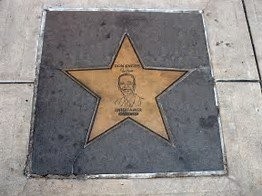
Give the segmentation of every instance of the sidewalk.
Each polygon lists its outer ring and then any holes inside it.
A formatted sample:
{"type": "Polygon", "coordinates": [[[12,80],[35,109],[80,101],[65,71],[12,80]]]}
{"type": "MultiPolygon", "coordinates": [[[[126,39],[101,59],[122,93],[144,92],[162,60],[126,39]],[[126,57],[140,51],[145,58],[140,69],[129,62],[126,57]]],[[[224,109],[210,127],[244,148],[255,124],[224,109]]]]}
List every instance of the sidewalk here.
{"type": "Polygon", "coordinates": [[[172,195],[262,195],[262,189],[262,106],[261,85],[262,63],[262,2],[258,0],[190,0],[184,1],[176,0],[172,1],[166,0],[156,2],[148,0],[141,1],[133,0],[120,2],[116,0],[110,1],[50,1],[44,0],[38,1],[1,0],[0,5],[0,68],[0,113],[1,117],[0,124],[0,150],[2,158],[0,162],[0,195],[93,195],[97,194],[106,195],[133,195],[137,194],[172,195]],[[223,136],[228,167],[228,175],[224,176],[197,177],[142,179],[125,179],[121,180],[111,179],[67,180],[36,178],[27,178],[23,173],[28,152],[28,145],[30,130],[30,126],[37,54],[37,42],[39,38],[42,12],[45,7],[68,8],[110,8],[174,10],[202,10],[205,21],[212,66],[219,100],[223,136]]]}

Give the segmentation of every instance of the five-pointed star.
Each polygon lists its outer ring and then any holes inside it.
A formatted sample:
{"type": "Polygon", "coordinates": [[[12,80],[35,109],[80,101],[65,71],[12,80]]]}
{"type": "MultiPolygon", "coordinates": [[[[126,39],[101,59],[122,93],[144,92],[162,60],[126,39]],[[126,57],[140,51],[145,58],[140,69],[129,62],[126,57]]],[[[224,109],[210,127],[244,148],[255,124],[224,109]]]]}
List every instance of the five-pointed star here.
{"type": "Polygon", "coordinates": [[[144,68],[134,48],[130,39],[127,35],[124,35],[118,51],[112,63],[110,68],[98,69],[88,69],[66,70],[66,73],[86,89],[93,92],[99,99],[99,103],[97,107],[96,114],[89,131],[89,135],[87,142],[92,140],[127,118],[129,118],[146,127],[153,132],[168,140],[168,135],[161,113],[160,108],[157,102],[157,96],[169,87],[186,73],[186,71],[181,71],[161,69],[152,69],[144,68]]]}

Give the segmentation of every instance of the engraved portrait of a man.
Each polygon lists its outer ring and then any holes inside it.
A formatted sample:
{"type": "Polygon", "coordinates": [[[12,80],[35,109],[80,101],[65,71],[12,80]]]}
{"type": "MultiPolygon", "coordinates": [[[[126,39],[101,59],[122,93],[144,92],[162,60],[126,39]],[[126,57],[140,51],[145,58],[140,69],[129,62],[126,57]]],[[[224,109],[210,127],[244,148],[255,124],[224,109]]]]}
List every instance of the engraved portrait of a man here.
{"type": "Polygon", "coordinates": [[[115,103],[117,106],[124,107],[140,107],[142,102],[143,98],[137,95],[135,91],[136,89],[136,81],[135,76],[129,73],[123,73],[125,74],[121,74],[118,78],[118,89],[121,91],[122,97],[116,100],[115,103]]]}

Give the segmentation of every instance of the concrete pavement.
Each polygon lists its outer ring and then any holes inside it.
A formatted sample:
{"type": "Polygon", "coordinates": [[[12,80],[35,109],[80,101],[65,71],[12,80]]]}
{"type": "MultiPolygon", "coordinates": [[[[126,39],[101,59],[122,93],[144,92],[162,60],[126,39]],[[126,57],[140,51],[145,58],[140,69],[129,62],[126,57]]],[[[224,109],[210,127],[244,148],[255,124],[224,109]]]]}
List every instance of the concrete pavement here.
{"type": "Polygon", "coordinates": [[[135,0],[123,1],[61,1],[55,0],[51,1],[43,0],[32,1],[26,0],[22,1],[16,0],[12,1],[2,0],[0,4],[0,100],[0,150],[2,158],[0,162],[0,195],[138,195],[230,195],[262,195],[262,170],[261,166],[262,158],[262,100],[259,68],[261,71],[261,50],[260,37],[262,4],[258,1],[244,1],[245,7],[241,0],[189,0],[185,1],[175,0],[152,1],[148,0],[140,1],[135,0]],[[37,52],[37,40],[39,39],[42,13],[44,7],[69,8],[118,8],[174,10],[203,10],[211,60],[220,106],[222,130],[228,166],[228,175],[224,176],[170,178],[152,179],[130,179],[108,180],[104,179],[88,180],[70,180],[31,178],[27,178],[23,173],[28,152],[28,147],[34,82],[37,52]]]}

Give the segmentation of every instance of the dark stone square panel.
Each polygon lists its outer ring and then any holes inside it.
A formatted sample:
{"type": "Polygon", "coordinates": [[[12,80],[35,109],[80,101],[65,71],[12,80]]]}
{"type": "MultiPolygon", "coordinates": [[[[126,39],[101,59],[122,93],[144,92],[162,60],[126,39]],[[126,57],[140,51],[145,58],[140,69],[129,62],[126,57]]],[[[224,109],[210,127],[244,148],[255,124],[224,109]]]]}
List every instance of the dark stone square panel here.
{"type": "Polygon", "coordinates": [[[215,101],[214,84],[210,66],[202,17],[199,12],[177,13],[143,12],[117,12],[103,11],[99,12],[91,11],[47,11],[43,42],[41,62],[39,70],[33,126],[27,173],[41,176],[52,175],[59,175],[63,176],[76,175],[123,174],[123,175],[152,173],[161,176],[168,173],[193,175],[208,172],[212,174],[221,174],[225,171],[223,155],[221,144],[218,108],[215,101]],[[63,70],[69,69],[104,68],[109,66],[117,52],[122,36],[127,33],[132,40],[135,48],[143,64],[147,68],[187,70],[187,74],[178,82],[173,85],[165,92],[159,96],[158,103],[162,110],[162,115],[170,135],[170,140],[165,140],[149,130],[144,126],[130,119],[125,120],[89,143],[86,142],[97,106],[97,97],[88,91],[65,74],[63,70]]]}

